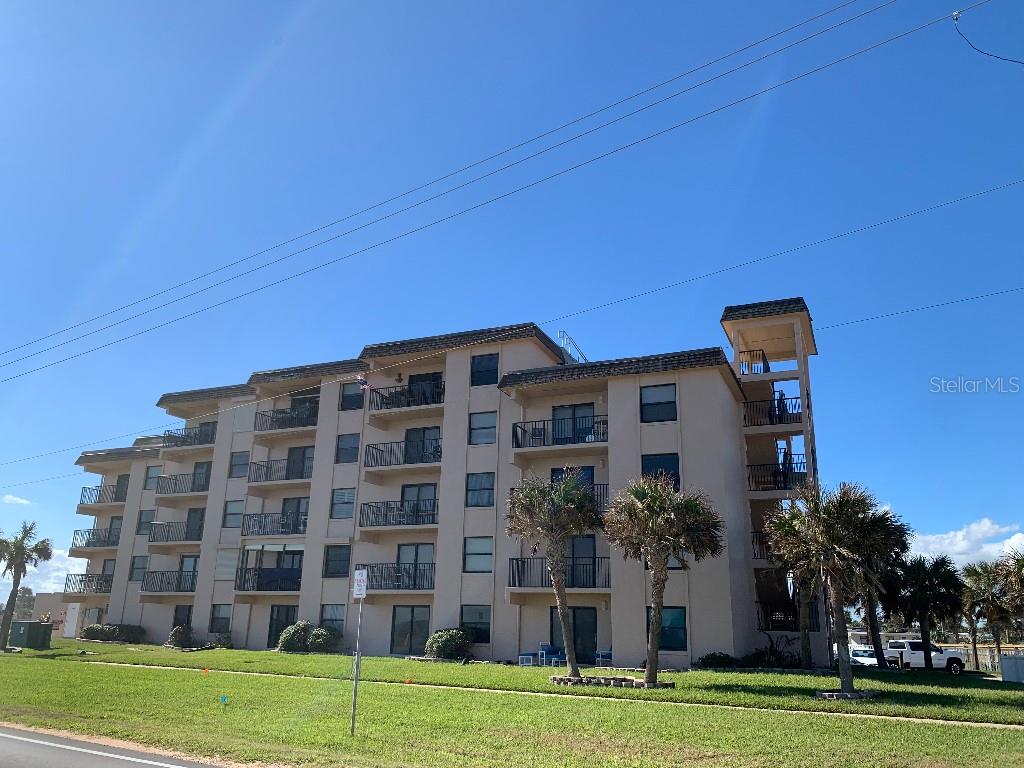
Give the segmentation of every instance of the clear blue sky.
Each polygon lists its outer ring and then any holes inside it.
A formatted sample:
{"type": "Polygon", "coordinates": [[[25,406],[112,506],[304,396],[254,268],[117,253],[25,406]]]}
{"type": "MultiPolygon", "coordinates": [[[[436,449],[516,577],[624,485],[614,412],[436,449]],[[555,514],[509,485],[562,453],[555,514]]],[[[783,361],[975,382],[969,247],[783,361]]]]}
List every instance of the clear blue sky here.
{"type": "MultiPolygon", "coordinates": [[[[832,5],[821,1],[758,3],[225,3],[171,7],[162,3],[3,4],[0,37],[0,242],[4,262],[3,347],[55,329],[362,207],[638,90],[832,5]]],[[[972,52],[945,23],[525,193],[249,300],[0,386],[0,461],[165,423],[154,403],[161,392],[243,381],[251,370],[354,356],[364,343],[527,320],[537,321],[1023,176],[1024,69],[972,52]]],[[[819,333],[813,379],[823,479],[864,481],[918,529],[936,535],[984,522],[938,543],[989,552],[1021,524],[1019,435],[1024,419],[1024,394],[933,394],[930,377],[1023,376],[1019,322],[1024,293],[985,302],[819,333]]],[[[726,343],[717,321],[724,304],[803,294],[821,325],[1021,284],[1024,186],[894,225],[562,323],[592,360],[726,343]]],[[[954,9],[949,2],[903,0],[854,24],[495,178],[183,304],[192,308],[403,231],[760,88],[954,9]]],[[[85,519],[73,514],[83,476],[1,489],[32,503],[0,505],[0,528],[31,516],[62,549],[85,519]]],[[[962,18],[962,27],[981,48],[1024,57],[1024,5],[995,0],[962,18]]],[[[0,468],[0,486],[73,472],[77,451],[0,468]]],[[[99,343],[152,323],[153,316],[92,338],[99,343]]],[[[829,18],[838,20],[873,4],[859,2],[829,18]]],[[[0,369],[6,375],[30,367],[28,362],[0,369]]]]}

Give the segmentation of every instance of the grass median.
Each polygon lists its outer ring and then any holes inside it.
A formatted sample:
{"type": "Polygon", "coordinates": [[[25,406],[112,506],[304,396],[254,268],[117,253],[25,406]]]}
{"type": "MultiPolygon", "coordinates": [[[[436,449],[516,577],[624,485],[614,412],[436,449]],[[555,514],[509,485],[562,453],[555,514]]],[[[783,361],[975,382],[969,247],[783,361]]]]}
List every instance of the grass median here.
{"type": "MultiPolygon", "coordinates": [[[[951,676],[945,672],[861,673],[857,685],[882,690],[882,699],[852,702],[814,700],[814,690],[839,687],[836,677],[747,672],[700,672],[671,673],[663,676],[676,682],[676,689],[658,690],[555,686],[547,681],[552,669],[489,664],[456,664],[420,662],[394,658],[363,657],[362,679],[386,682],[404,682],[498,690],[552,693],[767,708],[784,710],[847,712],[1024,725],[1024,685],[1007,684],[973,675],[951,676]]],[[[23,651],[23,657],[62,662],[92,663],[97,661],[327,678],[347,678],[351,675],[352,657],[336,655],[295,655],[264,651],[218,650],[185,653],[160,646],[105,644],[58,640],[50,651],[23,651]]]]}
{"type": "Polygon", "coordinates": [[[123,739],[193,755],[233,761],[373,768],[388,766],[594,766],[674,766],[689,762],[735,768],[790,768],[875,766],[944,768],[969,764],[977,768],[1001,768],[1024,764],[1024,739],[1019,731],[908,722],[821,717],[813,714],[654,706],[644,703],[433,688],[368,684],[361,693],[358,731],[354,740],[347,735],[351,683],[346,680],[247,676],[56,661],[23,655],[0,658],[0,720],[123,739]]]}

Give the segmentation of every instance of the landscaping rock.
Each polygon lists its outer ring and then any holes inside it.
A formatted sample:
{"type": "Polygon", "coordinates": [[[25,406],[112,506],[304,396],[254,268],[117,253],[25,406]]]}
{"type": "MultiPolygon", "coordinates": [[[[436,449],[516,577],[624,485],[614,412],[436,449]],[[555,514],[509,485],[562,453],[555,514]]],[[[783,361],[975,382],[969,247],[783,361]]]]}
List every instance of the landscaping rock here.
{"type": "Polygon", "coordinates": [[[644,680],[630,677],[610,676],[578,677],[553,675],[548,678],[550,682],[557,685],[566,685],[573,686],[577,685],[615,687],[640,688],[675,688],[675,683],[671,681],[662,681],[649,685],[644,680]]]}
{"type": "Polygon", "coordinates": [[[881,691],[877,690],[868,690],[856,691],[852,693],[847,693],[829,690],[830,691],[817,691],[814,698],[832,700],[860,700],[877,698],[881,695],[881,691]]]}

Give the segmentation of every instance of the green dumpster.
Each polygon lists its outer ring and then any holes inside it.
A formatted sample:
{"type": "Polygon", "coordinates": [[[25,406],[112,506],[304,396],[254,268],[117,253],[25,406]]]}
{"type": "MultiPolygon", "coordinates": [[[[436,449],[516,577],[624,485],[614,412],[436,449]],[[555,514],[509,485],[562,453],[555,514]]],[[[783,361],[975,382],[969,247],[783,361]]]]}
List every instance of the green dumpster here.
{"type": "Polygon", "coordinates": [[[35,621],[12,621],[8,645],[18,647],[34,649],[49,649],[53,624],[35,621]]]}

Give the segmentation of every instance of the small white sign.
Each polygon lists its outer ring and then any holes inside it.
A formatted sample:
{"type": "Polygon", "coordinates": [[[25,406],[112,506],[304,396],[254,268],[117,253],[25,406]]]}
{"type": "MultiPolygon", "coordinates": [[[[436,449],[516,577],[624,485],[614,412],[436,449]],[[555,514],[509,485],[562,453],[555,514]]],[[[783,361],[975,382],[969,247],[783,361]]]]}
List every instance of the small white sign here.
{"type": "Polygon", "coordinates": [[[368,572],[364,569],[353,571],[352,592],[354,598],[363,599],[367,596],[368,572]]]}

